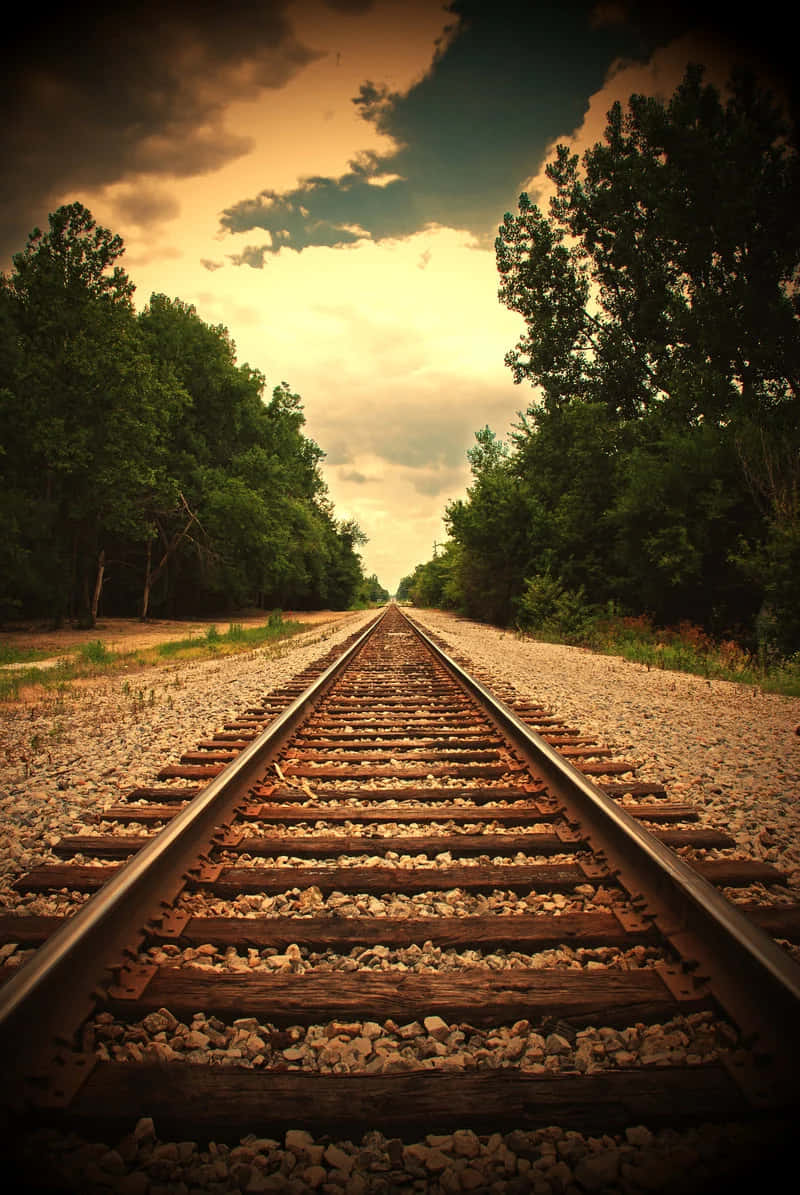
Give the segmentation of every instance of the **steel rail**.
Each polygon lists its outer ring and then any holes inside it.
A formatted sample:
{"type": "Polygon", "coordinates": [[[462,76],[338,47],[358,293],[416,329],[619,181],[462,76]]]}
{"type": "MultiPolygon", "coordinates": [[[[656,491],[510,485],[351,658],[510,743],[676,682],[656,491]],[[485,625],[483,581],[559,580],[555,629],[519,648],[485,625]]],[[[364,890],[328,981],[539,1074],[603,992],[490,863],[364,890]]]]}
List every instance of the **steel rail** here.
{"type": "MultiPolygon", "coordinates": [[[[606,853],[613,875],[621,881],[643,915],[650,915],[663,934],[676,946],[682,958],[697,965],[699,975],[707,975],[713,995],[744,1031],[757,1035],[764,1053],[786,1071],[778,1080],[783,1098],[789,1086],[797,1098],[797,1076],[791,1072],[800,1054],[800,968],[782,948],[667,846],[654,837],[618,804],[449,656],[405,611],[401,611],[409,624],[454,676],[478,698],[489,712],[577,817],[590,827],[589,837],[595,851],[606,853]]],[[[768,1089],[751,1076],[744,1081],[753,1097],[769,1100],[768,1089]]]]}
{"type": "Polygon", "coordinates": [[[148,920],[159,910],[153,907],[154,899],[163,905],[182,888],[188,870],[204,847],[210,845],[218,825],[246,793],[270,753],[285,740],[312,705],[372,636],[386,613],[386,608],[369,624],[364,632],[299,696],[143,848],[138,851],[79,911],[72,915],[0,989],[0,1042],[5,1066],[22,1051],[19,1063],[26,1076],[48,1073],[55,1036],[63,1040],[65,1022],[76,1026],[91,1012],[99,985],[108,978],[109,968],[120,963],[120,953],[131,948],[131,939],[142,936],[148,920]]]}

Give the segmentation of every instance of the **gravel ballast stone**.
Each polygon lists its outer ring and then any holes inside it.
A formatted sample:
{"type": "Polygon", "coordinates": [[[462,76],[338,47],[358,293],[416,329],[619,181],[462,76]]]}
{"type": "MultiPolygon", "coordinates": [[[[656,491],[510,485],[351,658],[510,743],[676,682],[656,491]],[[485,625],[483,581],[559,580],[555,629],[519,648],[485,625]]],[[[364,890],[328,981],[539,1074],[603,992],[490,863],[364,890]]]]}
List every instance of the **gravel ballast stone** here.
{"type": "MultiPolygon", "coordinates": [[[[408,1142],[371,1132],[355,1141],[315,1139],[298,1127],[278,1138],[249,1136],[237,1142],[167,1142],[143,1110],[143,1118],[117,1142],[89,1142],[70,1134],[41,1129],[22,1142],[20,1190],[120,1191],[125,1195],[319,1190],[331,1194],[470,1191],[579,1195],[583,1192],[737,1192],[741,1176],[755,1166],[762,1189],[773,1190],[774,1163],[789,1138],[789,1125],[707,1125],[680,1133],[632,1123],[623,1135],[589,1137],[553,1126],[481,1136],[465,1129],[408,1142]],[[49,1188],[40,1176],[50,1167],[61,1186],[49,1188]]],[[[438,612],[414,610],[413,616],[482,674],[491,675],[639,765],[637,777],[663,782],[672,798],[698,805],[703,823],[729,831],[743,854],[774,863],[788,874],[787,885],[747,893],[770,904],[800,899],[800,815],[794,795],[800,790],[800,700],[764,694],[726,682],[658,671],[575,648],[545,644],[438,612]]],[[[6,781],[0,797],[0,897],[10,911],[64,912],[83,903],[83,896],[27,897],[12,890],[13,880],[32,867],[56,860],[50,849],[62,835],[76,833],[133,786],[151,784],[158,769],[287,680],[372,618],[369,610],[270,650],[137,673],[132,682],[110,677],[37,702],[6,707],[0,730],[6,781]]],[[[594,1031],[577,1041],[544,1036],[543,1057],[562,1067],[602,1065],[619,1047],[594,1031]]],[[[484,1064],[514,1065],[521,1038],[533,1065],[536,1029],[501,1029],[490,1046],[486,1037],[484,1064]]],[[[437,1057],[436,1048],[455,1028],[430,1017],[407,1038],[391,1035],[391,1045],[437,1057]]],[[[346,1055],[377,1057],[375,1045],[387,1028],[366,1021],[344,1044],[346,1055]]],[[[511,893],[456,902],[457,912],[530,910],[511,893]]],[[[434,912],[444,894],[395,901],[409,915],[434,912]]],[[[293,912],[301,895],[270,899],[269,913],[293,912]]],[[[699,1021],[689,1034],[686,1025],[662,1026],[660,1034],[697,1035],[704,1023],[699,1021]]],[[[340,913],[327,900],[313,901],[314,912],[340,913]]],[[[205,1033],[200,1022],[185,1028],[198,1044],[205,1033]]],[[[285,1062],[302,1067],[309,1031],[304,1030],[300,1057],[285,1062]]],[[[251,1026],[245,1045],[257,1051],[259,1031],[251,1026]]],[[[176,1026],[150,1024],[153,1039],[176,1026]]],[[[391,903],[380,901],[373,911],[390,915],[391,903]]],[[[530,909],[542,907],[546,897],[536,896],[530,909]]],[[[725,1047],[716,1034],[708,1050],[725,1047]]]]}

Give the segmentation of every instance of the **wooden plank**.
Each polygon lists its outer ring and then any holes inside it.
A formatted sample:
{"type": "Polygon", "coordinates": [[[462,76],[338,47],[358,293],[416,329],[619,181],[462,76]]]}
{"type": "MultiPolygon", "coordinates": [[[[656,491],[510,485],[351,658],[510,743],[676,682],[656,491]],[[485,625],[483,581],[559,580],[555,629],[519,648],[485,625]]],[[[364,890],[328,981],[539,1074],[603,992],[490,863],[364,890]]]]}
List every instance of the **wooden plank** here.
{"type": "MultiPolygon", "coordinates": [[[[449,744],[439,749],[417,750],[415,745],[407,749],[401,748],[394,744],[386,744],[382,749],[377,746],[367,749],[361,749],[357,754],[357,762],[361,764],[391,762],[396,758],[404,762],[408,760],[452,763],[489,762],[503,759],[503,751],[497,748],[473,750],[469,747],[461,749],[449,744]]],[[[301,750],[293,746],[285,762],[293,764],[312,762],[332,763],[340,759],[344,762],[351,762],[347,754],[333,755],[331,751],[301,750]]]]}
{"type": "Polygon", "coordinates": [[[598,782],[598,787],[608,795],[618,797],[626,795],[637,796],[655,796],[664,798],[668,795],[663,784],[644,781],[632,781],[626,782],[598,782]]]}
{"type": "Polygon", "coordinates": [[[339,855],[383,855],[390,851],[406,854],[424,854],[432,856],[449,851],[453,856],[482,855],[512,855],[518,852],[534,854],[549,854],[566,853],[586,847],[586,842],[566,842],[557,835],[542,832],[523,834],[464,834],[371,836],[357,835],[320,835],[288,838],[275,836],[243,837],[234,849],[236,853],[273,856],[277,854],[313,858],[335,857],[339,855]]]}
{"type": "MultiPolygon", "coordinates": [[[[566,841],[557,835],[542,832],[525,834],[465,834],[369,836],[360,835],[268,836],[242,836],[238,842],[224,847],[229,853],[257,856],[291,856],[307,858],[324,858],[342,855],[383,855],[390,851],[408,854],[427,854],[432,856],[448,851],[457,856],[474,855],[512,855],[518,852],[537,854],[567,853],[579,849],[586,849],[586,842],[566,841]]],[[[65,837],[52,847],[53,853],[63,857],[79,854],[103,858],[124,858],[134,853],[153,839],[153,835],[74,835],[65,837]]]]}
{"type": "Polygon", "coordinates": [[[182,802],[191,799],[201,791],[203,786],[193,785],[185,786],[152,786],[138,787],[124,795],[127,802],[142,800],[149,801],[153,800],[165,802],[182,802]]]}
{"type": "MultiPolygon", "coordinates": [[[[589,946],[641,944],[658,940],[659,935],[651,926],[627,931],[614,914],[594,912],[587,913],[415,918],[332,918],[328,917],[226,918],[190,918],[179,938],[189,944],[211,942],[225,946],[282,947],[294,942],[316,949],[336,949],[342,951],[378,943],[392,947],[430,940],[443,947],[482,948],[498,946],[533,951],[561,944],[589,946]]],[[[15,942],[23,948],[39,945],[65,921],[64,916],[20,915],[0,916],[0,944],[15,942]]],[[[800,905],[766,907],[752,903],[735,902],[737,908],[773,937],[800,943],[800,905]]],[[[150,941],[173,941],[175,936],[151,934],[150,941]]]]}
{"type": "Polygon", "coordinates": [[[529,802],[523,806],[487,805],[473,807],[431,808],[423,809],[413,806],[397,806],[390,809],[378,807],[366,809],[345,804],[324,805],[319,803],[274,805],[266,804],[249,806],[240,813],[245,819],[281,823],[303,823],[321,821],[336,823],[370,824],[391,823],[403,824],[432,822],[477,823],[499,821],[507,825],[552,821],[560,815],[555,808],[529,802]]]}
{"type": "Polygon", "coordinates": [[[384,865],[341,867],[274,867],[224,868],[217,879],[201,883],[190,879],[190,887],[198,886],[217,895],[228,897],[242,893],[278,894],[294,888],[318,887],[324,894],[335,891],[379,894],[391,892],[407,894],[429,891],[447,891],[458,888],[468,891],[508,890],[518,892],[570,889],[588,880],[581,866],[561,864],[513,865],[496,865],[400,868],[384,865]]]}
{"type": "Polygon", "coordinates": [[[0,917],[0,945],[13,942],[23,949],[39,945],[64,922],[64,918],[60,916],[26,915],[21,916],[5,915],[0,917]]]}
{"type": "Polygon", "coordinates": [[[785,873],[778,870],[770,864],[755,860],[724,860],[693,861],[690,866],[711,883],[720,887],[741,887],[756,883],[768,884],[784,884],[787,878],[785,873]]]}
{"type": "Polygon", "coordinates": [[[121,864],[115,864],[104,867],[89,865],[62,864],[64,865],[42,865],[16,880],[13,886],[17,891],[31,892],[59,890],[63,889],[80,892],[95,892],[114,875],[119,871],[121,864]]]}
{"type": "Polygon", "coordinates": [[[239,753],[238,750],[227,749],[225,750],[193,750],[184,752],[180,758],[180,762],[185,764],[202,763],[227,763],[236,758],[239,753]]]}
{"type": "Polygon", "coordinates": [[[660,829],[649,831],[659,840],[673,849],[686,846],[695,848],[712,849],[723,849],[735,847],[735,839],[729,835],[713,829],[693,828],[665,830],[660,829]]]}
{"type": "Polygon", "coordinates": [[[639,820],[666,823],[698,820],[698,811],[695,806],[664,801],[645,804],[622,804],[622,808],[631,816],[639,820]]]}
{"type": "MultiPolygon", "coordinates": [[[[323,892],[344,891],[365,893],[443,891],[459,888],[469,891],[506,890],[521,892],[568,889],[588,880],[580,865],[552,864],[512,865],[449,866],[445,868],[395,868],[387,866],[328,868],[317,867],[223,868],[216,880],[203,882],[203,888],[225,896],[256,892],[275,894],[294,888],[319,887],[323,892]]],[[[48,891],[62,888],[73,891],[95,891],[118,871],[121,865],[113,864],[103,867],[95,865],[54,864],[37,867],[15,881],[12,887],[18,891],[48,891]]],[[[716,886],[742,887],[757,882],[768,884],[785,882],[786,876],[769,864],[744,860],[695,862],[693,869],[716,886]]]]}
{"type": "Polygon", "coordinates": [[[450,973],[378,972],[371,970],[332,974],[313,970],[301,974],[209,971],[201,967],[157,967],[142,992],[138,985],[129,996],[125,970],[108,990],[108,1009],[136,1020],[164,1006],[180,1019],[190,1018],[199,1010],[228,1020],[245,1015],[279,1025],[323,1023],[332,1020],[395,1020],[399,1025],[436,1014],[451,1022],[465,1021],[473,1025],[511,1024],[522,1017],[534,1021],[550,1016],[578,1024],[627,1025],[662,1021],[677,1014],[708,1008],[710,998],[705,989],[678,1002],[656,969],[627,970],[515,969],[496,971],[478,967],[450,973]]]}
{"type": "Polygon", "coordinates": [[[800,942],[800,905],[784,905],[767,907],[753,903],[744,903],[734,902],[737,908],[757,924],[767,933],[774,937],[794,942],[800,942]]]}
{"type": "Polygon", "coordinates": [[[101,813],[92,815],[92,821],[116,821],[122,824],[136,822],[147,824],[169,820],[184,807],[184,802],[173,804],[152,804],[144,807],[121,805],[111,806],[101,813]]]}
{"type": "Polygon", "coordinates": [[[377,945],[399,947],[431,941],[444,948],[479,949],[498,947],[534,952],[555,946],[630,946],[656,942],[661,937],[652,924],[640,921],[636,929],[627,929],[613,913],[590,913],[490,915],[459,917],[376,918],[372,917],[190,917],[179,933],[153,931],[148,937],[150,941],[179,941],[185,945],[211,943],[219,947],[284,948],[293,942],[314,950],[344,953],[355,948],[377,945]]]}
{"type": "Polygon", "coordinates": [[[294,740],[308,746],[354,749],[369,748],[385,742],[394,746],[428,746],[442,743],[454,746],[462,740],[467,747],[491,746],[503,741],[499,736],[479,727],[459,728],[451,731],[428,730],[421,733],[419,737],[410,738],[405,723],[401,728],[370,731],[367,727],[349,732],[337,730],[327,735],[318,730],[305,730],[294,740]]]}
{"type": "Polygon", "coordinates": [[[226,764],[211,764],[206,766],[186,764],[166,765],[157,774],[157,778],[165,780],[178,778],[193,779],[210,779],[220,774],[226,764]]]}
{"type": "Polygon", "coordinates": [[[634,773],[638,765],[630,761],[604,762],[595,763],[578,761],[573,765],[579,770],[587,775],[606,775],[621,774],[629,772],[634,773]]]}
{"type": "MultiPolygon", "coordinates": [[[[476,805],[493,804],[499,801],[528,801],[534,795],[546,796],[546,788],[543,781],[534,780],[517,786],[507,786],[464,788],[445,786],[433,788],[413,785],[375,788],[347,787],[339,788],[330,794],[331,800],[338,804],[349,801],[400,802],[415,800],[433,803],[444,801],[467,800],[476,805]]],[[[294,803],[298,798],[298,788],[279,787],[254,784],[250,794],[255,798],[264,797],[275,803],[284,801],[294,803]]],[[[322,801],[327,793],[322,793],[318,799],[322,801]]],[[[458,807],[448,806],[448,813],[458,807]]]]}
{"type": "Polygon", "coordinates": [[[303,1128],[317,1136],[327,1133],[356,1138],[369,1128],[412,1140],[432,1131],[449,1132],[462,1128],[484,1131],[533,1128],[551,1124],[586,1133],[621,1132],[633,1123],[654,1127],[747,1119],[749,1111],[739,1089],[722,1066],[654,1067],[604,1071],[590,1075],[535,1075],[514,1068],[454,1073],[424,1070],[378,1075],[343,1075],[170,1063],[166,1065],[99,1062],[75,1096],[67,1113],[69,1124],[91,1140],[97,1136],[96,1128],[113,1120],[118,1135],[128,1131],[141,1115],[152,1116],[161,1140],[208,1139],[237,1141],[247,1133],[281,1136],[286,1128],[303,1128]]]}
{"type": "MultiPolygon", "coordinates": [[[[342,854],[385,854],[391,850],[406,854],[427,854],[432,857],[447,851],[458,857],[474,854],[565,854],[586,849],[586,839],[565,839],[557,834],[536,832],[527,834],[410,834],[375,835],[353,834],[276,835],[242,835],[238,842],[225,847],[230,853],[272,857],[284,855],[310,859],[334,858],[342,854]]],[[[53,846],[53,853],[65,858],[77,853],[102,859],[121,859],[133,854],[153,838],[153,834],[68,834],[53,846]]],[[[709,829],[672,829],[666,832],[659,829],[652,834],[668,846],[727,847],[736,845],[731,836],[709,829]]]]}
{"type": "MultiPolygon", "coordinates": [[[[399,824],[450,821],[460,823],[499,821],[506,825],[553,821],[561,814],[556,806],[533,802],[525,804],[503,805],[487,804],[473,807],[423,808],[401,804],[388,809],[379,807],[368,808],[338,803],[325,804],[309,802],[305,804],[266,804],[248,806],[240,812],[245,819],[281,823],[323,821],[338,823],[349,821],[354,824],[395,822],[399,824]]],[[[631,816],[655,822],[687,821],[697,819],[697,810],[693,806],[668,803],[656,805],[624,806],[631,816]]],[[[113,814],[110,808],[104,815],[111,820],[113,814]]],[[[114,806],[114,812],[125,807],[114,806]]],[[[520,797],[524,799],[528,794],[521,792],[520,797]]]]}
{"type": "Polygon", "coordinates": [[[286,764],[280,766],[286,776],[334,780],[388,778],[398,780],[424,779],[430,776],[444,778],[479,778],[490,779],[525,770],[522,765],[510,761],[506,764],[466,764],[432,765],[424,767],[394,767],[367,764],[361,767],[344,764],[336,767],[286,764]]]}

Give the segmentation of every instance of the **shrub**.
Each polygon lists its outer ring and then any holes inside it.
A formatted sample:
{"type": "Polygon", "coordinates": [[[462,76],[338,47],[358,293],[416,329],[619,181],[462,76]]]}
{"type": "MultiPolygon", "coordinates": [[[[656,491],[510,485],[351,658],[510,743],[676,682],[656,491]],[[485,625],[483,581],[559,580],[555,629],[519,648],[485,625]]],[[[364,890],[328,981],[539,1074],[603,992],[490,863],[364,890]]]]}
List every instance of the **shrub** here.
{"type": "Polygon", "coordinates": [[[97,639],[88,642],[80,646],[79,651],[80,657],[87,662],[94,664],[100,664],[107,663],[113,655],[101,640],[97,639]]]}
{"type": "Polygon", "coordinates": [[[565,588],[560,580],[545,572],[525,581],[525,590],[516,603],[516,624],[519,630],[533,632],[545,637],[563,638],[567,642],[584,642],[589,635],[596,610],[587,602],[584,587],[573,591],[565,588]]]}

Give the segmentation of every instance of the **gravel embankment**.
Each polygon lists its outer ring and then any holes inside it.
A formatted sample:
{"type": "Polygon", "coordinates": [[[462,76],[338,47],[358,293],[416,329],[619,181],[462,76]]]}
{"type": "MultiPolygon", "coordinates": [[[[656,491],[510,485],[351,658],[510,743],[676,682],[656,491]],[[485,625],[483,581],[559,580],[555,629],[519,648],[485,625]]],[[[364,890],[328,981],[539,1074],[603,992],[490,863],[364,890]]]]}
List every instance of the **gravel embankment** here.
{"type": "Polygon", "coordinates": [[[736,840],[741,856],[768,861],[787,874],[787,886],[747,894],[774,902],[800,899],[800,698],[787,698],[724,681],[652,669],[612,656],[603,656],[575,647],[547,644],[435,611],[413,610],[413,618],[450,646],[451,654],[469,659],[476,668],[546,707],[583,733],[612,748],[617,756],[638,763],[637,778],[664,782],[671,798],[698,806],[703,825],[727,831],[736,840]]]}
{"type": "MultiPolygon", "coordinates": [[[[373,618],[373,611],[363,611],[266,648],[208,661],[177,663],[73,686],[60,695],[49,695],[32,704],[15,703],[0,708],[0,756],[3,760],[3,784],[0,793],[0,902],[14,908],[19,902],[10,884],[28,869],[56,859],[46,848],[86,824],[86,818],[118,802],[122,794],[137,785],[151,785],[160,767],[177,761],[181,753],[284,683],[373,618]]],[[[51,911],[31,905],[29,912],[51,911]]]]}
{"type": "MultiPolygon", "coordinates": [[[[371,1132],[357,1142],[318,1140],[292,1129],[280,1140],[250,1137],[235,1145],[162,1141],[146,1116],[131,1134],[112,1146],[41,1132],[30,1138],[28,1165],[47,1156],[67,1190],[144,1195],[322,1191],[334,1195],[477,1191],[511,1195],[581,1195],[585,1192],[716,1191],[722,1178],[734,1192],[737,1173],[759,1157],[767,1190],[784,1126],[708,1126],[680,1133],[632,1124],[624,1134],[594,1137],[555,1128],[479,1136],[465,1130],[409,1143],[371,1132]]],[[[657,671],[572,648],[542,644],[436,612],[416,610],[413,615],[482,673],[540,703],[639,766],[639,776],[665,782],[671,797],[699,806],[704,824],[730,831],[746,856],[768,860],[787,873],[787,884],[746,894],[767,901],[800,900],[800,737],[800,700],[764,695],[728,683],[657,671]]],[[[83,902],[79,896],[22,897],[10,888],[15,878],[35,865],[56,860],[49,849],[61,836],[91,828],[90,815],[108,808],[135,784],[151,784],[158,770],[369,621],[369,611],[265,651],[106,679],[27,706],[8,706],[0,716],[0,751],[4,753],[6,783],[0,795],[0,903],[21,912],[66,912],[83,902]]],[[[88,1028],[84,1047],[119,1060],[180,1058],[268,1069],[275,1066],[331,1072],[522,1067],[533,1072],[604,1071],[619,1067],[708,1062],[738,1045],[735,1032],[710,1014],[699,1013],[660,1025],[570,1032],[559,1026],[540,1032],[526,1021],[481,1031],[428,1017],[409,1025],[367,1022],[282,1029],[246,1017],[230,1025],[199,1013],[189,1024],[162,1010],[127,1028],[103,1013],[88,1028]]],[[[282,951],[219,952],[211,945],[183,951],[171,946],[149,952],[148,961],[237,971],[454,971],[469,967],[649,967],[661,958],[656,948],[542,951],[538,954],[443,950],[428,942],[403,949],[372,948],[340,955],[291,946],[282,951]]],[[[232,903],[189,893],[182,904],[197,914],[429,916],[606,908],[620,897],[587,884],[582,893],[474,896],[461,891],[380,897],[321,893],[313,887],[274,897],[248,896],[232,903]]],[[[420,833],[424,826],[387,826],[379,834],[420,833]]],[[[420,863],[397,848],[394,866],[420,863]]],[[[443,810],[442,831],[452,832],[443,810]]]]}

